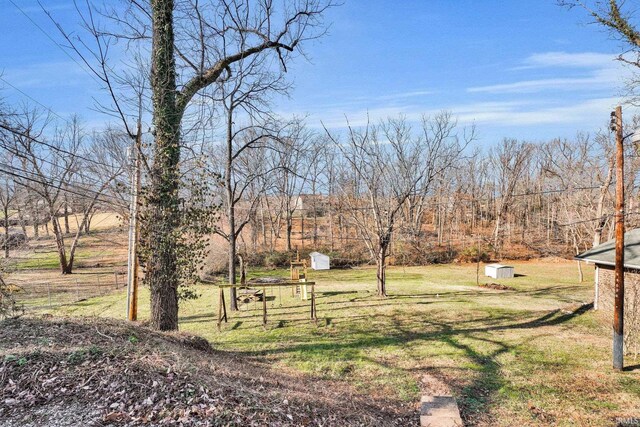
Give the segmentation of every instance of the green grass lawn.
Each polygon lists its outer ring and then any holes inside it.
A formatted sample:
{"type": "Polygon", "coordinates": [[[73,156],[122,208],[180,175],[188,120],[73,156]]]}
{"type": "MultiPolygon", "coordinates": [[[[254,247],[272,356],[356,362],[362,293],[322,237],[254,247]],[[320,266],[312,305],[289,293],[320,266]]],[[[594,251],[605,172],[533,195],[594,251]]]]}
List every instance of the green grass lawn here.
{"type": "MultiPolygon", "coordinates": [[[[290,288],[268,292],[268,326],[263,329],[261,303],[243,304],[218,331],[216,325],[218,302],[217,287],[199,285],[200,299],[181,303],[180,329],[207,337],[216,349],[263,359],[271,363],[273,368],[347,382],[364,393],[402,398],[409,403],[419,402],[420,394],[454,394],[469,425],[511,426],[516,425],[612,425],[616,417],[640,416],[640,374],[636,371],[614,373],[610,366],[610,329],[598,313],[580,307],[593,300],[592,269],[587,267],[586,282],[580,285],[575,262],[542,262],[516,263],[516,279],[491,280],[514,287],[514,291],[498,291],[476,287],[475,265],[449,265],[405,268],[395,267],[387,271],[389,298],[375,297],[375,268],[311,272],[311,279],[317,282],[318,325],[310,322],[308,302],[292,297],[290,288]]],[[[119,292],[58,309],[57,314],[125,317],[126,295],[119,292]]],[[[139,318],[148,318],[148,292],[144,289],[141,296],[139,318]]],[[[255,270],[249,276],[287,276],[287,271],[255,270]]],[[[491,281],[481,275],[481,282],[491,281]]]]}

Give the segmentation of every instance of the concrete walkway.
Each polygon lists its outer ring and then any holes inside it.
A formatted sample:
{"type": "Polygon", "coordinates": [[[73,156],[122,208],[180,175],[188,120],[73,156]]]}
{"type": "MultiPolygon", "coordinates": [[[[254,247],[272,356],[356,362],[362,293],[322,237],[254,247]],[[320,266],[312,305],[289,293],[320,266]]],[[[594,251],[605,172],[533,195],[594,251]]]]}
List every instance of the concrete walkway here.
{"type": "Polygon", "coordinates": [[[463,425],[459,410],[455,399],[451,396],[432,396],[424,395],[421,400],[421,406],[420,427],[462,427],[463,425]]]}

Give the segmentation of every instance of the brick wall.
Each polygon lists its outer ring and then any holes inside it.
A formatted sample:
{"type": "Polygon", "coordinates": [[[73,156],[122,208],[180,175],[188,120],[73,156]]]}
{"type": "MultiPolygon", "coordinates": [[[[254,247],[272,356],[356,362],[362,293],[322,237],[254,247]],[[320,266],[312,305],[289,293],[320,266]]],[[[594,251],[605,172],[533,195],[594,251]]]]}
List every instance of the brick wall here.
{"type": "MultiPolygon", "coordinates": [[[[597,270],[598,290],[598,298],[597,307],[600,311],[613,313],[614,301],[614,268],[610,266],[599,265],[597,270]]],[[[636,309],[640,306],[640,271],[635,269],[625,269],[625,322],[632,315],[631,310],[636,309]]]]}

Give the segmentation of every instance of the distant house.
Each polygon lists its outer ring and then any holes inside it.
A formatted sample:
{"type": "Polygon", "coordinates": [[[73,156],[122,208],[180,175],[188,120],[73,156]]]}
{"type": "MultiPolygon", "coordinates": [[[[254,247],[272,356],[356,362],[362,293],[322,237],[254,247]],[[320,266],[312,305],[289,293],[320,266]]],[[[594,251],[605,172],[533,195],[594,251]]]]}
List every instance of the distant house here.
{"type": "MultiPolygon", "coordinates": [[[[595,285],[594,308],[613,312],[614,302],[614,277],[615,255],[615,239],[599,245],[575,257],[577,260],[595,264],[595,285]]],[[[640,298],[640,228],[625,232],[624,259],[625,283],[625,307],[637,307],[635,299],[640,298]]]]}
{"type": "Polygon", "coordinates": [[[311,264],[311,268],[314,270],[330,270],[330,259],[327,255],[317,252],[310,252],[311,264]]]}
{"type": "Polygon", "coordinates": [[[305,215],[309,217],[314,216],[314,209],[317,216],[324,216],[327,206],[328,202],[328,198],[326,195],[318,194],[314,195],[310,194],[301,194],[293,200],[293,205],[296,211],[302,211],[305,215]]]}

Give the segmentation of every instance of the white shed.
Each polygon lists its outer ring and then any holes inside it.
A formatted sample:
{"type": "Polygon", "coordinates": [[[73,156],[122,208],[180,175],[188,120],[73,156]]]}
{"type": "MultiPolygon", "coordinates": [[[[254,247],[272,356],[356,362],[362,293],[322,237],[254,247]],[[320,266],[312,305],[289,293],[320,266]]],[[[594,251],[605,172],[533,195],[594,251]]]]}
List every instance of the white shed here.
{"type": "Polygon", "coordinates": [[[509,266],[498,264],[491,264],[486,266],[485,267],[485,275],[491,277],[495,279],[502,278],[514,278],[514,266],[509,266]]]}
{"type": "Polygon", "coordinates": [[[317,252],[310,253],[311,263],[311,268],[314,270],[330,270],[330,259],[327,255],[317,252]]]}

